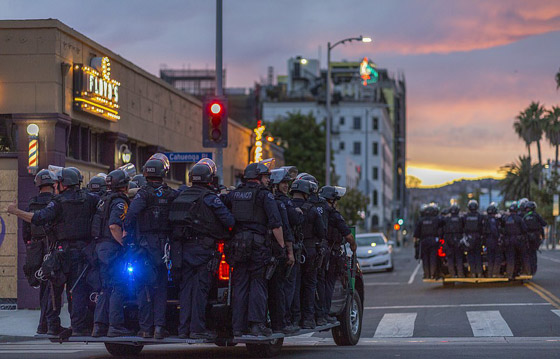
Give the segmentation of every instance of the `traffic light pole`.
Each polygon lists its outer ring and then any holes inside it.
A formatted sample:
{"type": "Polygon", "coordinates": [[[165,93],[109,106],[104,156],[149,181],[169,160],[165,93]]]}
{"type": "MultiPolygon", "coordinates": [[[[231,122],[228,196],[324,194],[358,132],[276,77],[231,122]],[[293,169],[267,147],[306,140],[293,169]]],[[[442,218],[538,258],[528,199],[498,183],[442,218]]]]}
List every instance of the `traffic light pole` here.
{"type": "MultiPolygon", "coordinates": [[[[222,10],[223,4],[222,0],[216,0],[216,96],[223,96],[223,77],[222,54],[222,10]]],[[[216,150],[216,163],[220,184],[224,184],[223,173],[223,150],[220,146],[216,150]]]]}

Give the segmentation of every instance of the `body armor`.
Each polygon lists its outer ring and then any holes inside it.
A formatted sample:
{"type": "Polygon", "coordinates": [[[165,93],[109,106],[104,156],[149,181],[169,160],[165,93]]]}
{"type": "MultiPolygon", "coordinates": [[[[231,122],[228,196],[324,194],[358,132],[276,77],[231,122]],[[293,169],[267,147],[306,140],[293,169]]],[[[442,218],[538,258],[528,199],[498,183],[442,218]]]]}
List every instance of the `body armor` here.
{"type": "Polygon", "coordinates": [[[437,237],[438,235],[438,230],[436,220],[436,218],[429,217],[431,218],[426,218],[422,219],[421,232],[421,236],[422,238],[431,237],[437,237]]]}
{"type": "Polygon", "coordinates": [[[157,187],[149,183],[148,185],[142,187],[141,189],[147,192],[147,207],[140,213],[138,221],[138,228],[141,233],[168,232],[170,231],[169,220],[169,210],[171,203],[175,196],[173,190],[164,184],[157,187]]]}
{"type": "Polygon", "coordinates": [[[91,221],[96,209],[93,201],[89,201],[86,192],[80,190],[76,192],[72,199],[62,195],[57,196],[53,199],[58,202],[62,207],[62,214],[60,219],[55,224],[55,231],[57,236],[57,240],[63,241],[82,240],[86,240],[90,238],[91,232],[91,221]]]}
{"type": "Polygon", "coordinates": [[[533,213],[534,212],[529,212],[523,219],[529,232],[540,232],[542,229],[541,225],[538,219],[533,213]]]}
{"type": "Polygon", "coordinates": [[[130,202],[129,198],[123,193],[119,192],[115,193],[113,192],[104,195],[100,200],[97,206],[97,209],[92,221],[92,237],[102,239],[108,239],[112,238],[108,223],[111,209],[112,201],[117,198],[122,198],[128,205],[130,202]]]}
{"type": "Polygon", "coordinates": [[[449,217],[445,224],[444,231],[444,233],[449,234],[461,234],[463,231],[461,218],[457,216],[453,216],[449,217]]]}
{"type": "MultiPolygon", "coordinates": [[[[29,210],[34,213],[39,211],[47,206],[53,196],[45,197],[45,202],[39,201],[39,197],[33,197],[29,204],[29,210]]],[[[30,226],[31,236],[33,240],[40,240],[47,236],[44,226],[38,226],[31,223],[30,226]]]]}
{"type": "Polygon", "coordinates": [[[505,231],[507,235],[521,235],[522,233],[520,226],[515,220],[515,216],[511,215],[506,218],[505,223],[505,231]]]}
{"type": "Polygon", "coordinates": [[[465,221],[464,228],[465,233],[478,233],[480,229],[479,226],[479,217],[478,213],[472,213],[474,214],[469,214],[465,217],[465,221]]]}
{"type": "Polygon", "coordinates": [[[256,223],[266,227],[267,225],[267,217],[261,203],[258,203],[257,198],[259,193],[262,189],[258,187],[244,186],[232,192],[232,197],[231,201],[232,205],[232,213],[237,223],[256,223]]]}

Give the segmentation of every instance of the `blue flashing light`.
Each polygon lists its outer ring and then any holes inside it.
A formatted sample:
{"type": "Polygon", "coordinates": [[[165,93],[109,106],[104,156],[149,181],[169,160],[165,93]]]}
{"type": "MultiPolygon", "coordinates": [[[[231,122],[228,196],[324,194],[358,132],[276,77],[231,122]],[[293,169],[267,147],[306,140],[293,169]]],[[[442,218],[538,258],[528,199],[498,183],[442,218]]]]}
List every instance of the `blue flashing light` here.
{"type": "Polygon", "coordinates": [[[127,267],[127,271],[130,273],[133,273],[134,269],[132,265],[130,263],[127,267]]]}

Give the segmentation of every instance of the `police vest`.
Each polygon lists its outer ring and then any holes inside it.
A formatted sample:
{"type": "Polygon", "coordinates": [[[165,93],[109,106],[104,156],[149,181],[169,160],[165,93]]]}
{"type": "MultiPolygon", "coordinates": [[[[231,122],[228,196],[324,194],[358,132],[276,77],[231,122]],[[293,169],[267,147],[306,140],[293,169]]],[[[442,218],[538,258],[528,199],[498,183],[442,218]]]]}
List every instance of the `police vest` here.
{"type": "Polygon", "coordinates": [[[62,194],[53,198],[62,206],[62,212],[54,226],[57,240],[65,241],[68,240],[89,240],[91,233],[91,221],[96,209],[94,201],[88,199],[88,194],[84,191],[78,189],[72,199],[62,194]]]}
{"type": "Polygon", "coordinates": [[[507,235],[520,235],[522,232],[520,226],[515,220],[515,216],[514,215],[510,215],[506,218],[505,223],[505,231],[507,235]]]}
{"type": "Polygon", "coordinates": [[[463,232],[462,223],[461,218],[457,216],[450,216],[445,223],[444,232],[450,234],[458,234],[463,232]]]}
{"type": "Polygon", "coordinates": [[[464,229],[465,233],[475,233],[479,232],[480,228],[479,227],[479,217],[478,213],[474,213],[476,214],[468,214],[465,218],[465,222],[464,229]]]}
{"type": "MultiPolygon", "coordinates": [[[[29,207],[30,212],[37,212],[46,207],[51,200],[53,196],[45,197],[45,202],[40,202],[38,197],[34,197],[30,200],[29,207]]],[[[31,223],[30,226],[30,231],[32,239],[37,240],[41,239],[47,236],[44,226],[38,226],[31,223]]]]}
{"type": "Polygon", "coordinates": [[[204,201],[205,196],[214,192],[206,188],[198,186],[193,186],[184,190],[171,204],[169,214],[169,219],[174,233],[188,233],[192,236],[202,235],[212,237],[216,239],[222,239],[227,238],[228,234],[221,222],[217,217],[214,212],[204,201]]]}
{"type": "Polygon", "coordinates": [[[255,223],[267,227],[267,217],[263,207],[263,203],[259,203],[258,198],[259,192],[265,189],[257,187],[242,186],[242,187],[233,191],[231,197],[232,213],[237,223],[255,223]]]}
{"type": "Polygon", "coordinates": [[[421,236],[422,238],[429,237],[436,237],[438,234],[437,230],[438,230],[437,224],[436,222],[436,218],[424,218],[426,219],[422,219],[421,226],[421,236]]]}
{"type": "Polygon", "coordinates": [[[523,219],[527,227],[528,231],[533,232],[540,232],[542,228],[540,222],[534,212],[528,212],[523,219]]]}
{"type": "MultiPolygon", "coordinates": [[[[329,244],[333,244],[338,245],[342,243],[342,235],[338,228],[336,226],[330,225],[327,229],[327,239],[329,243],[329,244]]],[[[335,213],[339,213],[337,211],[333,209],[333,211],[336,211],[335,213]]]]}
{"type": "Polygon", "coordinates": [[[315,207],[315,205],[309,202],[307,202],[302,205],[301,209],[304,214],[305,218],[302,228],[303,239],[306,240],[312,239],[316,239],[314,228],[314,224],[313,219],[311,215],[311,209],[315,207]]]}
{"type": "Polygon", "coordinates": [[[138,228],[141,233],[165,233],[170,231],[169,218],[169,210],[171,203],[175,198],[175,192],[165,184],[157,187],[151,184],[147,184],[140,189],[146,192],[146,208],[143,209],[139,215],[138,222],[138,228]]]}
{"type": "Polygon", "coordinates": [[[313,204],[317,209],[317,210],[321,216],[325,228],[328,228],[329,222],[329,214],[330,208],[327,202],[319,197],[312,196],[309,198],[309,202],[313,204]]]}
{"type": "Polygon", "coordinates": [[[495,228],[497,232],[497,220],[496,218],[492,216],[488,216],[486,219],[484,227],[484,233],[487,234],[491,234],[493,233],[492,228],[495,228]]]}
{"type": "Polygon", "coordinates": [[[102,238],[107,239],[113,238],[108,223],[110,218],[111,210],[111,206],[114,199],[119,198],[123,199],[128,205],[131,202],[128,196],[121,192],[111,192],[105,194],[100,200],[97,205],[97,209],[92,221],[92,229],[91,233],[93,238],[102,239],[102,238]]]}

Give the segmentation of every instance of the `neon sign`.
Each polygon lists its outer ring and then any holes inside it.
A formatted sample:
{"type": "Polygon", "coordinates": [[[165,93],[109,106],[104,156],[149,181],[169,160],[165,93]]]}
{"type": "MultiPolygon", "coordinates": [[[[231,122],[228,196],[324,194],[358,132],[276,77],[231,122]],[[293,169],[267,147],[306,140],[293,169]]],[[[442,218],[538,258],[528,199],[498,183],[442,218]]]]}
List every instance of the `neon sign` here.
{"type": "Polygon", "coordinates": [[[76,64],[74,67],[74,108],[115,122],[119,120],[120,116],[118,112],[119,106],[119,96],[120,82],[111,78],[111,64],[108,57],[96,57],[91,60],[90,66],[76,64]]]}
{"type": "Polygon", "coordinates": [[[379,75],[375,68],[375,64],[374,63],[369,61],[367,57],[364,57],[363,61],[360,64],[359,71],[360,69],[360,77],[362,78],[364,87],[366,85],[375,83],[378,81],[379,75]]]}
{"type": "Polygon", "coordinates": [[[262,140],[265,127],[266,126],[262,125],[261,121],[258,121],[258,125],[257,126],[254,130],[255,135],[256,133],[255,143],[255,147],[253,159],[252,163],[258,162],[262,160],[263,144],[262,140]]]}

